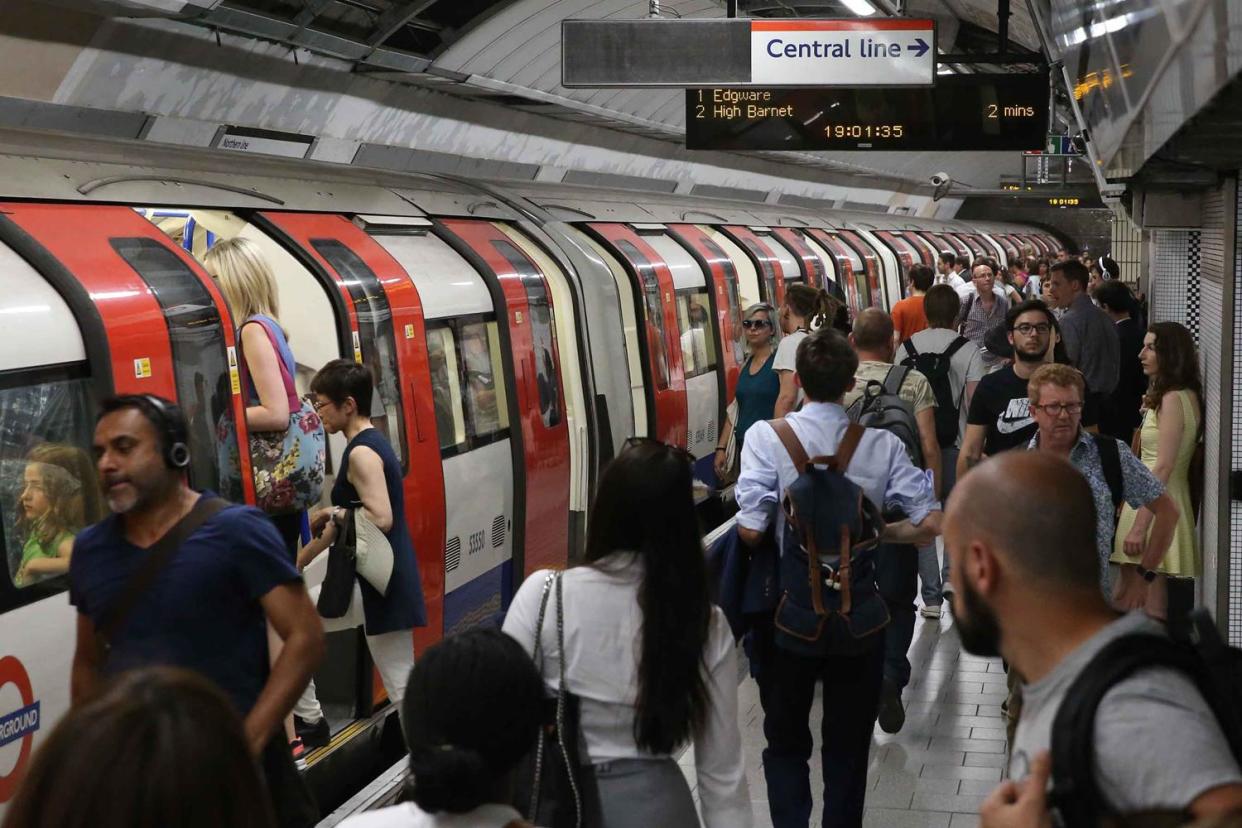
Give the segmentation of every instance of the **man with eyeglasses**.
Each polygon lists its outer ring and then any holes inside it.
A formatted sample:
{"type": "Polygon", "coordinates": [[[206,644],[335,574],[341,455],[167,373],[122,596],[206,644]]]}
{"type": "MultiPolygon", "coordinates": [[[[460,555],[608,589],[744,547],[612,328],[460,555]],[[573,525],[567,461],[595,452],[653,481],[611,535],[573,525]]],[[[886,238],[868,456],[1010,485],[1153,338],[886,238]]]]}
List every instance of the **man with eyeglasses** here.
{"type": "Polygon", "coordinates": [[[1004,319],[1011,306],[1004,290],[995,281],[1000,265],[991,259],[982,258],[976,261],[971,281],[958,291],[962,306],[958,322],[960,334],[984,350],[985,365],[990,366],[1000,361],[985,350],[986,334],[1004,319]]]}
{"type": "MultiPolygon", "coordinates": [[[[1051,360],[1055,327],[1052,312],[1041,300],[1028,300],[1010,309],[1004,318],[1008,341],[1013,348],[1013,362],[985,375],[979,383],[970,402],[965,433],[963,437],[956,470],[959,479],[986,456],[991,456],[1007,450],[1024,447],[1035,433],[1037,426],[1029,410],[1027,386],[1030,377],[1039,366],[1051,360]]],[[[1084,413],[1083,419],[1088,427],[1096,424],[1095,406],[1091,404],[1084,413]]]]}
{"type": "MultiPolygon", "coordinates": [[[[1146,580],[1167,552],[1177,523],[1178,509],[1165,487],[1125,444],[1109,436],[1088,434],[1080,427],[1086,388],[1083,375],[1071,366],[1052,364],[1040,367],[1031,375],[1028,385],[1029,407],[1039,428],[1028,444],[1028,449],[1048,452],[1066,458],[1082,473],[1090,485],[1096,512],[1096,533],[1102,592],[1109,597],[1109,558],[1113,550],[1117,510],[1122,499],[1136,509],[1145,507],[1156,514],[1150,536],[1126,545],[1127,554],[1133,552],[1138,559],[1138,569],[1146,580]]],[[[1131,594],[1117,594],[1116,602],[1126,609],[1143,606],[1148,579],[1131,594]]]]}

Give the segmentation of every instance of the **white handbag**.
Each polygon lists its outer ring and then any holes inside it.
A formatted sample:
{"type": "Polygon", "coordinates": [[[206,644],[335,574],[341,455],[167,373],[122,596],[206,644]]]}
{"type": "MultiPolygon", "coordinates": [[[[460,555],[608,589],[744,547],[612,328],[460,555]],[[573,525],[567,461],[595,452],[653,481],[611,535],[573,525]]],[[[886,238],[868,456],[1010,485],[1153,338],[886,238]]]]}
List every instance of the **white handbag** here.
{"type": "Polygon", "coordinates": [[[394,567],[394,554],[393,549],[384,533],[366,517],[362,508],[355,508],[353,512],[356,536],[356,572],[382,595],[386,596],[394,567]]]}

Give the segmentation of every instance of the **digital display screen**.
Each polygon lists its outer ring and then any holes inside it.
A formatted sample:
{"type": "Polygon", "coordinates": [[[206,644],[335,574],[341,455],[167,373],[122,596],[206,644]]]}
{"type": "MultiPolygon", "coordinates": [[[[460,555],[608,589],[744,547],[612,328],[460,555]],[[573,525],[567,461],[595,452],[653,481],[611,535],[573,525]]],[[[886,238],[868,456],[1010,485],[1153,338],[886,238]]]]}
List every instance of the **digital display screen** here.
{"type": "Polygon", "coordinates": [[[686,92],[686,144],[688,149],[762,151],[866,150],[1023,151],[1044,149],[1048,125],[1049,81],[1047,73],[990,75],[940,75],[932,88],[696,88],[686,92]]]}

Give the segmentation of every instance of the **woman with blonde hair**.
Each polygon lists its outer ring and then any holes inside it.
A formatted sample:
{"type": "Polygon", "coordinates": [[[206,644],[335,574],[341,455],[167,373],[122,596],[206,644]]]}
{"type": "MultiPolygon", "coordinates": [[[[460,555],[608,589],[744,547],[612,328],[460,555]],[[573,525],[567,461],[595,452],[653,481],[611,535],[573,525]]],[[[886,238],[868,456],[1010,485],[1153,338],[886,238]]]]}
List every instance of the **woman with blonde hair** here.
{"type": "MultiPolygon", "coordinates": [[[[245,414],[247,430],[251,432],[286,432],[290,426],[290,417],[296,410],[286,388],[285,377],[295,376],[296,363],[284,331],[279,322],[278,293],[274,275],[257,243],[240,236],[219,241],[208,250],[203,259],[204,267],[216,281],[238,326],[238,354],[241,372],[249,379],[245,414]]],[[[300,546],[301,510],[269,515],[280,531],[292,560],[300,546]]]]}
{"type": "MultiPolygon", "coordinates": [[[[299,400],[294,383],[297,364],[279,320],[278,291],[274,275],[258,244],[244,237],[220,240],[205,253],[202,265],[218,284],[237,326],[238,362],[247,399],[245,415],[258,506],[266,512],[281,534],[291,561],[295,562],[300,545],[304,509],[319,499],[324,469],[325,436],[317,413],[299,400]]],[[[288,719],[285,726],[295,758],[301,760],[304,749],[326,746],[331,737],[326,720],[296,731],[293,719],[288,719]]],[[[269,645],[273,662],[278,656],[282,643],[269,627],[269,645]]],[[[223,443],[237,443],[226,436],[223,443]]]]}
{"type": "Polygon", "coordinates": [[[1172,543],[1162,562],[1153,570],[1144,570],[1137,564],[1144,551],[1154,516],[1150,510],[1123,506],[1115,537],[1113,562],[1122,565],[1116,598],[1125,609],[1144,606],[1149,614],[1162,619],[1167,613],[1167,576],[1193,577],[1198,573],[1199,559],[1191,492],[1191,467],[1201,432],[1203,391],[1198,357],[1192,336],[1186,328],[1176,322],[1159,322],[1149,326],[1138,358],[1150,382],[1143,401],[1144,415],[1138,438],[1140,458],[1163,484],[1177,505],[1179,516],[1172,543]]]}

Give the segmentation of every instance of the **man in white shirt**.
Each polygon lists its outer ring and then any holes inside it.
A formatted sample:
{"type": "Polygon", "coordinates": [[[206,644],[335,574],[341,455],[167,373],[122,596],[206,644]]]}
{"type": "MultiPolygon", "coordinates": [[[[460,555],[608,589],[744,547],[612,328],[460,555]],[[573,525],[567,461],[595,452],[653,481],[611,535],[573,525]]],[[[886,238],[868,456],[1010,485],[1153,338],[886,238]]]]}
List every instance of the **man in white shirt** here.
{"type": "MultiPolygon", "coordinates": [[[[873,640],[860,655],[807,657],[773,646],[760,669],[760,688],[765,714],[764,729],[768,744],[763,757],[770,812],[774,828],[806,828],[813,808],[808,764],[813,744],[808,722],[816,684],[824,678],[822,741],[824,792],[823,825],[844,828],[861,825],[867,785],[867,755],[878,711],[884,656],[883,630],[868,636],[873,640]]],[[[867,429],[845,473],[881,511],[901,511],[909,518],[887,525],[882,540],[919,546],[931,542],[939,531],[940,507],[927,476],[912,464],[901,439],[887,431],[867,429]]],[[[822,328],[804,338],[796,354],[797,381],[809,399],[802,409],[785,417],[810,457],[834,455],[849,421],[840,402],[853,386],[859,360],[847,339],[832,328],[822,328]]],[[[799,476],[779,437],[768,422],[759,422],[748,431],[736,488],[738,536],[747,544],[758,545],[774,522],[778,541],[783,543],[784,515],[779,505],[784,492],[799,476]]]]}
{"type": "Polygon", "coordinates": [[[950,252],[942,252],[938,259],[936,284],[947,284],[957,290],[969,283],[957,273],[957,256],[950,252]]]}

